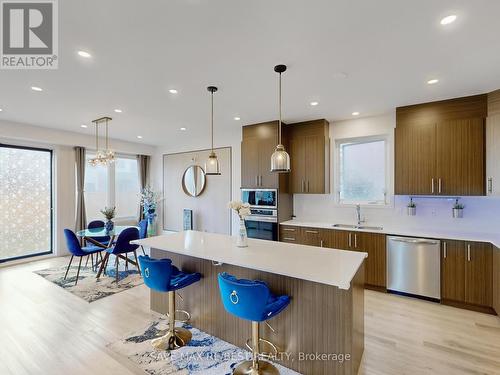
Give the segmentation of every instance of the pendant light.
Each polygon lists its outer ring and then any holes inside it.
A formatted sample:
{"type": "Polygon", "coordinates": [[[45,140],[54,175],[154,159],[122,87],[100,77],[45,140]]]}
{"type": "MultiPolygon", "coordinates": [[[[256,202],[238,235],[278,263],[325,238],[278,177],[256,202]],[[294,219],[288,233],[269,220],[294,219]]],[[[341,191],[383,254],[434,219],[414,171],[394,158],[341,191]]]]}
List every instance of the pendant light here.
{"type": "Polygon", "coordinates": [[[276,172],[281,173],[286,172],[290,172],[290,157],[282,144],[281,134],[282,126],[282,100],[281,77],[282,73],[286,71],[287,67],[284,65],[276,65],[273,70],[279,74],[279,93],[278,97],[279,111],[278,138],[278,144],[274,152],[271,157],[271,172],[276,172]]]}
{"type": "Polygon", "coordinates": [[[115,160],[115,156],[114,151],[109,148],[108,126],[108,122],[113,119],[109,117],[104,117],[91,121],[94,123],[96,132],[96,156],[88,161],[91,166],[105,166],[114,162],[115,160]],[[105,148],[101,150],[99,148],[99,131],[98,131],[100,123],[104,123],[105,127],[105,148]]]}
{"type": "Polygon", "coordinates": [[[213,98],[214,94],[218,89],[214,86],[210,86],[206,88],[211,94],[211,152],[207,161],[205,164],[205,175],[221,175],[219,163],[216,155],[214,151],[214,141],[213,143],[214,136],[213,127],[214,111],[213,98]]]}

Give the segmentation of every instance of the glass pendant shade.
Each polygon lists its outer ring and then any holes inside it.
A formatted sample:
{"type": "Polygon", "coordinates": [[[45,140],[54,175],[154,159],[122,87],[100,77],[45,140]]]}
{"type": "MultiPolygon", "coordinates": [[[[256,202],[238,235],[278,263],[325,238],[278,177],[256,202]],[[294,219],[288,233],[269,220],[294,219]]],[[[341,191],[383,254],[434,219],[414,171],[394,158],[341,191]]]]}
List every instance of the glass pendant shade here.
{"type": "Polygon", "coordinates": [[[271,172],[290,172],[290,158],[289,154],[285,150],[283,145],[280,144],[276,146],[275,152],[271,155],[271,172]]]}
{"type": "Polygon", "coordinates": [[[216,154],[212,151],[209,156],[208,160],[205,164],[205,174],[208,175],[221,175],[219,163],[216,154]]]}

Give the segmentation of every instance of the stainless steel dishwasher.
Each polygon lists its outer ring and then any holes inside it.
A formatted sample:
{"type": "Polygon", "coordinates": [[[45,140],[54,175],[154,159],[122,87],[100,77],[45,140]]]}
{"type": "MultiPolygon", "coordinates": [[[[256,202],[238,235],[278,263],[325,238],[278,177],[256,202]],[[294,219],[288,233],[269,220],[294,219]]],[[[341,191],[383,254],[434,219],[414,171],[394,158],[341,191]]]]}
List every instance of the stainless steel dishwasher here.
{"type": "Polygon", "coordinates": [[[393,236],[389,236],[387,243],[387,289],[391,291],[434,299],[441,299],[440,280],[440,241],[433,239],[416,238],[393,236]]]}

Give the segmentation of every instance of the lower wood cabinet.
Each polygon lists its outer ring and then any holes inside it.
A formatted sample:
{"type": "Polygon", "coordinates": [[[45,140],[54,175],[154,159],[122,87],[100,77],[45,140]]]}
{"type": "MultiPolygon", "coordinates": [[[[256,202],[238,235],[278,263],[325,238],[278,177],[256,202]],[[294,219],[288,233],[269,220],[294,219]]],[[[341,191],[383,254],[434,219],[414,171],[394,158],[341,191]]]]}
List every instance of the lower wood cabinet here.
{"type": "Polygon", "coordinates": [[[500,315],[500,248],[494,248],[493,253],[493,307],[497,314],[500,315]]]}
{"type": "Polygon", "coordinates": [[[448,240],[441,240],[441,280],[442,302],[446,304],[459,305],[470,308],[483,311],[491,310],[493,303],[493,247],[489,243],[448,240]]]}
{"type": "Polygon", "coordinates": [[[386,238],[385,234],[315,228],[290,226],[286,226],[280,225],[280,241],[284,242],[302,244],[306,245],[345,250],[368,252],[368,257],[365,262],[365,283],[367,287],[377,289],[386,289],[386,238]]]}

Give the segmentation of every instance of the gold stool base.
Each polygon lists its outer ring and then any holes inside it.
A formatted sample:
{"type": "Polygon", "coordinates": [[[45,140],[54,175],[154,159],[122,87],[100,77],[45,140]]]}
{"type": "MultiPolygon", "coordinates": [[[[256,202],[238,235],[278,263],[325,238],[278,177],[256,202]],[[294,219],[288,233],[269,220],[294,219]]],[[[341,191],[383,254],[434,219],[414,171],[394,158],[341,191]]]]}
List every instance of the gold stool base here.
{"type": "Polygon", "coordinates": [[[253,368],[253,363],[250,359],[250,361],[245,361],[240,363],[233,371],[233,375],[279,375],[279,372],[277,368],[269,362],[263,361],[258,361],[258,370],[253,368]]]}
{"type": "Polygon", "coordinates": [[[190,331],[184,328],[175,327],[173,332],[170,330],[163,336],[152,340],[151,343],[154,348],[158,350],[174,350],[185,346],[191,341],[192,335],[190,331]]]}

